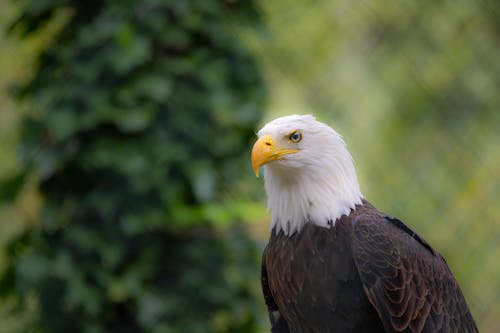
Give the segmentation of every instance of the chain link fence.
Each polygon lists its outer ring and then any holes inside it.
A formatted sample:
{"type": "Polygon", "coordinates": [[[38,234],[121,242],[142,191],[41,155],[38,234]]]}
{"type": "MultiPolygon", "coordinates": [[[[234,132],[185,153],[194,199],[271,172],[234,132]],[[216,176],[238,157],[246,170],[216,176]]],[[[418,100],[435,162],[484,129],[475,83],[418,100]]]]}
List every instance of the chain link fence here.
{"type": "Polygon", "coordinates": [[[258,35],[245,35],[256,52],[266,73],[272,96],[268,118],[291,113],[312,113],[335,128],[343,135],[354,158],[364,195],[381,210],[398,217],[425,238],[444,255],[463,289],[481,332],[495,332],[500,326],[498,315],[500,311],[500,224],[500,167],[499,143],[500,135],[500,98],[498,92],[500,73],[499,23],[500,6],[494,1],[418,2],[382,1],[338,1],[290,2],[278,0],[260,3],[267,28],[258,35]]]}

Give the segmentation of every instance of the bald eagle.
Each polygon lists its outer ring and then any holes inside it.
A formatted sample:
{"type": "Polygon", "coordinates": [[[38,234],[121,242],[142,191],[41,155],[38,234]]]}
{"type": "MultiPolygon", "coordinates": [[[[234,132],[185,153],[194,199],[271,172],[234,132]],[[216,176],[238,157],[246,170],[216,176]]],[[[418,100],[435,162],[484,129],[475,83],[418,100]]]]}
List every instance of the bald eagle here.
{"type": "Polygon", "coordinates": [[[273,120],[261,129],[252,150],[252,164],[256,177],[262,165],[269,207],[272,212],[270,224],[271,235],[263,254],[261,280],[264,297],[271,323],[271,331],[276,333],[371,332],[478,332],[477,328],[460,288],[442,256],[421,237],[400,221],[379,211],[366,200],[360,190],[352,159],[341,136],[329,126],[318,121],[312,115],[292,115],[273,120]]]}

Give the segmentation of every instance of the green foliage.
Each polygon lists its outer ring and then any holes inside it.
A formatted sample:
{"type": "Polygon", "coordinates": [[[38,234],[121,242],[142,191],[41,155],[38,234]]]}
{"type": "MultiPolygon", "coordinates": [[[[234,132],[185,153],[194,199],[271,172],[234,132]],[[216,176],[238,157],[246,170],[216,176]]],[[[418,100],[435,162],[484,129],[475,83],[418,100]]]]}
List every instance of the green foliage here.
{"type": "Polygon", "coordinates": [[[245,168],[247,150],[265,93],[253,59],[233,33],[235,22],[259,23],[253,4],[247,1],[171,1],[167,0],[121,1],[36,0],[24,2],[21,15],[11,29],[26,36],[36,33],[55,17],[66,22],[40,54],[34,77],[18,91],[19,98],[29,101],[34,108],[22,125],[20,154],[24,173],[9,181],[4,196],[9,198],[27,174],[36,174],[44,201],[39,223],[12,243],[9,250],[11,264],[2,277],[0,289],[4,295],[19,294],[22,301],[34,294],[38,298],[39,316],[33,326],[45,332],[254,332],[262,310],[257,296],[258,271],[256,245],[237,227],[214,228],[224,201],[223,191],[229,182],[237,182],[245,168]]]}

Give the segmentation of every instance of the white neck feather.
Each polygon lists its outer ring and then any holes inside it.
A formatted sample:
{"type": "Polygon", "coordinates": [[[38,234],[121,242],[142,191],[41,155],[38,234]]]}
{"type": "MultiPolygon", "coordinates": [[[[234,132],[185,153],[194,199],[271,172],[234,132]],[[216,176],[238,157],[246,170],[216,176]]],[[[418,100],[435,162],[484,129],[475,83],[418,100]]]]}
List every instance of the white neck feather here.
{"type": "Polygon", "coordinates": [[[360,190],[352,159],[345,146],[337,146],[335,151],[323,151],[321,155],[321,163],[312,163],[299,169],[295,169],[283,166],[278,163],[271,163],[264,166],[265,187],[268,197],[268,210],[273,211],[269,228],[277,233],[281,230],[286,234],[290,236],[299,231],[307,223],[311,223],[328,228],[333,226],[338,218],[349,213],[357,204],[361,204],[363,196],[360,190]]]}

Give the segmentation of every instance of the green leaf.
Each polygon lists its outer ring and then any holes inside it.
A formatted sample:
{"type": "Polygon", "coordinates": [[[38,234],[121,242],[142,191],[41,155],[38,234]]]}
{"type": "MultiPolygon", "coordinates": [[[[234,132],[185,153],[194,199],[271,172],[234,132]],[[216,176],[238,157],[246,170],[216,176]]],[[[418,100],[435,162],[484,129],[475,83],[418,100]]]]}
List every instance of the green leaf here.
{"type": "Polygon", "coordinates": [[[12,202],[16,198],[23,186],[25,182],[27,175],[28,174],[24,171],[11,175],[0,181],[0,202],[12,202]]]}

